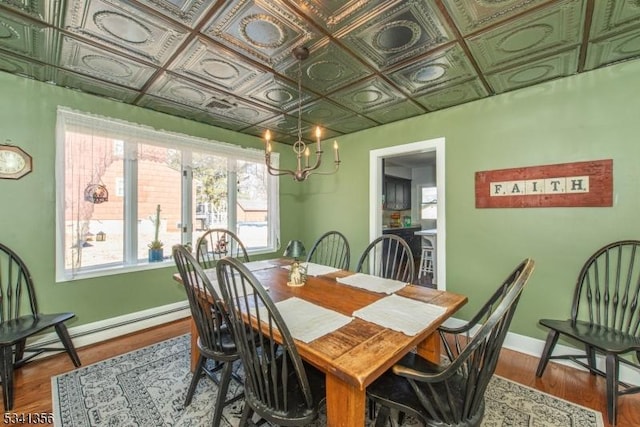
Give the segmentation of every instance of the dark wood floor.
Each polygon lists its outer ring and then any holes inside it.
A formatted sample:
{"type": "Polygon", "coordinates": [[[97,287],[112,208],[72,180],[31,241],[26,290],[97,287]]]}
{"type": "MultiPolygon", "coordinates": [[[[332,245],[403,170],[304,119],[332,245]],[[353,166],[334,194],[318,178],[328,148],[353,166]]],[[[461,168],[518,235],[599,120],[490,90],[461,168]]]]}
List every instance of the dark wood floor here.
{"type": "MultiPolygon", "coordinates": [[[[553,363],[550,364],[542,379],[535,378],[535,370],[538,362],[537,358],[504,349],[496,373],[517,382],[570,401],[599,411],[605,414],[604,381],[585,372],[553,363]]],[[[14,413],[39,413],[52,411],[51,388],[51,377],[74,369],[73,365],[66,354],[59,354],[46,359],[36,361],[18,370],[16,376],[14,413]]],[[[189,332],[188,320],[182,320],[127,336],[79,349],[79,354],[84,366],[173,337],[189,332]]],[[[633,427],[640,426],[640,394],[620,397],[618,406],[619,410],[618,427],[633,427]]],[[[603,415],[606,427],[610,426],[603,415]]]]}

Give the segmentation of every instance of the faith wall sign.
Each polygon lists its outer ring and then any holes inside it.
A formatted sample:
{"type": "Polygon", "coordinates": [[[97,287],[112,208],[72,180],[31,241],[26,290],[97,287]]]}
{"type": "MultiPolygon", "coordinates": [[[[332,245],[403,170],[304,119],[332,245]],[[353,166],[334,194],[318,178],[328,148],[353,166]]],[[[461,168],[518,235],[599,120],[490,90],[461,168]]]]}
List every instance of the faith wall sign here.
{"type": "Polygon", "coordinates": [[[537,207],[605,207],[613,205],[612,187],[613,179],[612,174],[613,160],[602,160],[517,168],[476,172],[475,178],[476,208],[514,208],[537,207]]]}

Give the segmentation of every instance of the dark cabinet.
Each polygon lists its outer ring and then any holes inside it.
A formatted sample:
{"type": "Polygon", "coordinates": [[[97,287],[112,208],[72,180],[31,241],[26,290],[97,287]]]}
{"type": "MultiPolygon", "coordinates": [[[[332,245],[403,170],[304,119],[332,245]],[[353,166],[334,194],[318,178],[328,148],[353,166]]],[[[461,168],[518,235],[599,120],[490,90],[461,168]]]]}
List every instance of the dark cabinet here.
{"type": "Polygon", "coordinates": [[[402,238],[407,242],[411,249],[414,258],[419,258],[421,255],[421,248],[422,244],[421,240],[421,236],[416,236],[414,232],[421,230],[421,226],[416,226],[414,227],[410,227],[396,228],[383,230],[383,234],[393,234],[397,235],[402,238]]]}
{"type": "Polygon", "coordinates": [[[385,176],[384,189],[385,200],[384,209],[391,210],[407,210],[411,209],[411,180],[390,176],[385,176]]]}

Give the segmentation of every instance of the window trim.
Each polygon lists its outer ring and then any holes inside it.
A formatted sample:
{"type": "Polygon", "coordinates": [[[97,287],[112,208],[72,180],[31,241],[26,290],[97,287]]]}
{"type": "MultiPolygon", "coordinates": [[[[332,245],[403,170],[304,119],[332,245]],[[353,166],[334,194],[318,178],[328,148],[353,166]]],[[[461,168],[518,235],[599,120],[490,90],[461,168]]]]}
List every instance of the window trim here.
{"type": "MultiPolygon", "coordinates": [[[[124,252],[122,262],[82,268],[73,272],[65,268],[65,142],[67,125],[77,125],[102,130],[116,140],[120,134],[126,140],[136,136],[151,140],[158,146],[174,148],[188,152],[190,157],[193,151],[204,151],[227,157],[229,162],[239,159],[259,163],[263,162],[265,151],[258,149],[157,129],[148,126],[78,111],[58,105],[57,112],[55,170],[56,180],[56,237],[56,282],[66,282],[83,279],[166,267],[173,263],[172,259],[151,263],[139,263],[135,251],[138,236],[133,232],[134,228],[132,218],[136,218],[137,203],[129,203],[123,213],[124,222],[129,225],[124,235],[124,252]]],[[[268,175],[267,189],[268,195],[269,229],[268,246],[248,251],[254,255],[273,252],[279,250],[279,180],[274,176],[268,175]]],[[[192,180],[191,168],[183,161],[182,165],[181,224],[181,240],[184,244],[193,238],[193,225],[191,221],[191,190],[192,180]]],[[[137,162],[133,160],[125,160],[125,196],[130,202],[137,199],[137,182],[137,162]],[[136,179],[127,179],[127,174],[134,174],[136,179]]],[[[272,153],[272,163],[277,166],[279,159],[278,153],[272,153]]],[[[236,221],[235,216],[229,215],[229,221],[236,221]]],[[[234,187],[235,180],[230,179],[230,187],[234,187]]],[[[124,151],[131,144],[124,142],[124,151]]],[[[230,168],[230,175],[234,176],[236,172],[230,168]]],[[[232,200],[228,205],[235,205],[236,200],[232,200]]],[[[235,195],[235,191],[227,194],[235,195]]]]}

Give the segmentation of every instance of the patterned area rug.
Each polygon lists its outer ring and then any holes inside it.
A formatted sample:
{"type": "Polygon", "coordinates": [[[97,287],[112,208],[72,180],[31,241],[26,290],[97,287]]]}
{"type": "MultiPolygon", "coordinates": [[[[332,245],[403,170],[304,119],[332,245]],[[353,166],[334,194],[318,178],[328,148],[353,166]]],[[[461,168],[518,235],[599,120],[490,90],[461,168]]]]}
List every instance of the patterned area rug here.
{"type": "MultiPolygon", "coordinates": [[[[129,426],[149,427],[164,426],[207,426],[211,424],[212,407],[217,391],[215,383],[205,377],[200,381],[191,405],[184,409],[183,404],[186,391],[191,379],[189,368],[190,358],[190,344],[189,335],[183,335],[145,348],[72,371],[52,378],[52,390],[55,427],[110,426],[114,427],[129,426]]],[[[602,415],[598,412],[567,402],[494,375],[486,394],[486,413],[482,426],[562,426],[603,427],[602,415]]],[[[238,426],[243,404],[242,398],[224,409],[222,426],[238,426]]],[[[233,396],[241,390],[241,386],[232,380],[228,397],[233,396]]],[[[415,419],[407,418],[402,426],[415,426],[420,425],[415,419]]],[[[325,419],[322,413],[314,427],[325,426],[325,419]]]]}

